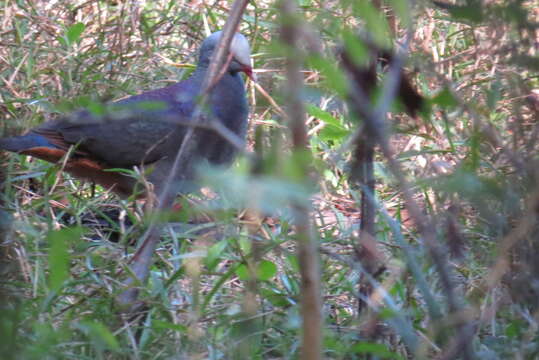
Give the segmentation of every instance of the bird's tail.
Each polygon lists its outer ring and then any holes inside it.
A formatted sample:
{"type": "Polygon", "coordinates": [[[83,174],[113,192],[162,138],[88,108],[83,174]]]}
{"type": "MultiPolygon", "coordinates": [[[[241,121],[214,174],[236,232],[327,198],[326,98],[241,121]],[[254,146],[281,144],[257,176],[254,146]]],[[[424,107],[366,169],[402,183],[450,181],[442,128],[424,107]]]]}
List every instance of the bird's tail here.
{"type": "Polygon", "coordinates": [[[4,150],[12,152],[20,152],[34,148],[39,147],[49,147],[54,146],[44,137],[40,135],[30,133],[25,135],[3,138],[0,139],[0,150],[4,150]]]}

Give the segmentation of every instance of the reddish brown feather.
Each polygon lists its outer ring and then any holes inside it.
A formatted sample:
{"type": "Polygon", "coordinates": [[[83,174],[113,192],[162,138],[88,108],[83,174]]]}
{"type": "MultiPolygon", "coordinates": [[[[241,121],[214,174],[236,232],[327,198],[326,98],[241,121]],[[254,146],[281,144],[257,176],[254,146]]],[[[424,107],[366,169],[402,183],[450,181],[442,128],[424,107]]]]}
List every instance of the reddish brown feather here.
{"type": "Polygon", "coordinates": [[[52,162],[56,162],[62,158],[67,152],[67,151],[60,149],[56,149],[48,147],[35,147],[20,152],[21,154],[28,155],[39,158],[46,161],[52,162]]]}
{"type": "MultiPolygon", "coordinates": [[[[64,169],[73,176],[89,180],[98,184],[108,189],[111,189],[123,196],[128,196],[133,193],[133,188],[135,183],[134,179],[121,175],[120,173],[105,171],[108,167],[104,164],[92,159],[75,155],[75,156],[68,159],[64,169]]],[[[29,155],[53,163],[60,161],[66,155],[67,151],[62,149],[58,149],[47,147],[35,147],[21,152],[21,154],[29,155]]]]}

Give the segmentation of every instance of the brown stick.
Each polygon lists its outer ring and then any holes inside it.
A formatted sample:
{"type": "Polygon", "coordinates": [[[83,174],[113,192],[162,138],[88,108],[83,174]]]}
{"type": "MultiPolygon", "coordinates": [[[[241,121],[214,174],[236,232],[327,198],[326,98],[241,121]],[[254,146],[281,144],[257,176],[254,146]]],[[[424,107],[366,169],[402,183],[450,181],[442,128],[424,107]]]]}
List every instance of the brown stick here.
{"type": "MultiPolygon", "coordinates": [[[[314,360],[321,359],[322,325],[320,287],[319,262],[317,248],[312,235],[308,207],[301,204],[293,204],[293,208],[295,221],[298,247],[298,258],[300,266],[301,280],[301,298],[302,330],[301,360],[314,360]]],[[[302,56],[299,44],[300,25],[297,16],[297,9],[293,0],[284,0],[281,4],[282,15],[283,19],[281,31],[282,41],[287,44],[290,50],[295,49],[294,53],[288,53],[286,66],[288,110],[289,124],[293,140],[294,152],[300,153],[309,151],[306,124],[306,118],[304,106],[300,96],[303,85],[303,77],[300,71],[302,56]]],[[[308,164],[301,156],[295,165],[303,168],[302,174],[308,174],[308,164]]]]}
{"type": "MultiPolygon", "coordinates": [[[[351,165],[350,180],[358,185],[361,195],[361,214],[360,231],[355,248],[358,261],[363,265],[363,269],[371,276],[376,270],[378,260],[371,249],[375,249],[375,207],[371,200],[375,189],[374,168],[373,164],[375,143],[365,131],[355,141],[354,157],[351,165]]],[[[378,54],[377,49],[369,49],[371,60],[367,65],[360,67],[352,61],[347,49],[343,49],[341,56],[343,66],[347,71],[355,85],[369,98],[376,87],[377,79],[376,69],[378,54]]],[[[364,297],[358,297],[358,315],[366,308],[366,304],[361,298],[368,298],[373,288],[362,276],[358,285],[358,290],[364,297]]],[[[364,118],[362,107],[350,100],[351,108],[353,115],[359,118],[364,118]]]]}
{"type": "MultiPolygon", "coordinates": [[[[363,136],[358,139],[355,150],[351,171],[351,180],[357,182],[360,188],[361,198],[361,219],[359,236],[355,245],[357,260],[363,265],[363,269],[370,275],[375,273],[380,264],[376,249],[375,228],[375,207],[371,199],[375,190],[374,168],[373,164],[374,158],[374,143],[368,139],[368,136],[363,136]]],[[[365,298],[369,297],[373,289],[371,284],[363,278],[359,281],[359,291],[365,298]]],[[[358,315],[368,306],[361,298],[358,298],[358,315]]]]}

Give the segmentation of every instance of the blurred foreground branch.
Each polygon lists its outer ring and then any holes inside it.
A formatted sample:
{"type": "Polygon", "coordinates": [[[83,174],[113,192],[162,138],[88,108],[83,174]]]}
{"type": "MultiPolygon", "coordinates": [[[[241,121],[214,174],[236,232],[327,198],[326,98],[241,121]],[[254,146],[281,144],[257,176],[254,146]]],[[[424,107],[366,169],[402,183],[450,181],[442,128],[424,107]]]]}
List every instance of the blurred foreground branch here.
{"type": "MultiPolygon", "coordinates": [[[[321,359],[322,339],[321,292],[319,262],[317,248],[313,238],[308,208],[300,203],[292,204],[294,213],[301,278],[301,309],[303,334],[301,353],[301,359],[308,360],[321,359]]],[[[287,80],[286,87],[287,91],[289,124],[292,136],[294,155],[296,159],[295,165],[301,167],[300,172],[306,181],[309,167],[308,154],[309,155],[305,108],[301,98],[301,93],[303,86],[303,76],[301,72],[301,48],[299,43],[301,23],[298,19],[296,6],[294,0],[285,0],[281,2],[282,17],[281,40],[287,47],[286,76],[287,80]]]]}

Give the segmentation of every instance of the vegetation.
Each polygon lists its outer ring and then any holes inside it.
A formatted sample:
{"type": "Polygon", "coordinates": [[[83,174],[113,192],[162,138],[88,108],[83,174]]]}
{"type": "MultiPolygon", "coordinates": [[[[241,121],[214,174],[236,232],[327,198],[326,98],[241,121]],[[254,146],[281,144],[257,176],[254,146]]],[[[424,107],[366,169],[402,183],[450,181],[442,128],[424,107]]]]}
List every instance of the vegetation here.
{"type": "MultiPolygon", "coordinates": [[[[3,182],[0,217],[1,253],[0,353],[3,359],[168,359],[287,359],[301,356],[301,324],[309,314],[300,313],[301,293],[300,264],[297,253],[297,207],[310,210],[310,232],[319,249],[324,359],[530,359],[539,357],[538,174],[537,167],[539,96],[538,58],[539,16],[535,2],[518,0],[415,3],[399,0],[378,3],[344,0],[302,0],[294,20],[297,42],[280,35],[288,23],[278,2],[250,2],[239,28],[250,41],[259,84],[248,83],[251,112],[248,152],[259,156],[242,156],[231,169],[201,169],[207,190],[178,200],[184,208],[169,217],[148,283],[140,296],[145,311],[133,317],[120,317],[114,299],[122,291],[120,276],[148,223],[143,201],[121,200],[100,188],[60,174],[62,166],[14,154],[2,154],[3,182]],[[308,153],[299,150],[289,127],[288,64],[293,57],[301,65],[305,85],[300,95],[307,112],[308,153]],[[397,43],[394,66],[377,65],[379,82],[368,97],[354,94],[354,76],[370,59],[369,43],[385,49],[397,43]],[[425,99],[417,116],[406,115],[401,101],[387,101],[399,60],[405,64],[406,76],[425,99]],[[375,192],[369,192],[357,144],[373,141],[375,192]],[[372,209],[375,233],[361,229],[362,209],[372,209]],[[390,113],[375,117],[357,102],[363,99],[375,111],[391,104],[390,113]],[[352,66],[346,69],[339,59],[343,51],[350,54],[352,66]]],[[[3,136],[17,134],[58,114],[163,86],[189,76],[201,40],[226,22],[229,1],[35,1],[1,0],[0,5],[0,111],[3,136]]]]}

